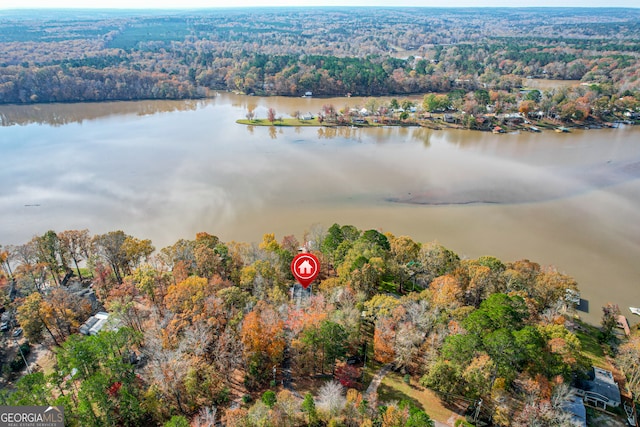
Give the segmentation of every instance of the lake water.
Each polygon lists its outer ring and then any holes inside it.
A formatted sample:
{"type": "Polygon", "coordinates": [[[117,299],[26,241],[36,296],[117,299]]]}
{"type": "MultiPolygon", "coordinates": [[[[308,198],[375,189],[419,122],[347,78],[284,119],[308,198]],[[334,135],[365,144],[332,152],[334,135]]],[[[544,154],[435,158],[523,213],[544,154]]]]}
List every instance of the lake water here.
{"type": "Polygon", "coordinates": [[[316,113],[328,102],[339,108],[363,106],[366,100],[355,98],[323,99],[259,98],[223,94],[210,100],[184,102],[159,101],[21,106],[0,106],[0,145],[2,164],[0,171],[0,244],[20,244],[49,229],[57,231],[87,228],[94,234],[120,229],[139,238],[151,238],[158,249],[182,238],[193,238],[198,231],[206,231],[228,240],[259,242],[265,232],[275,232],[278,239],[292,233],[301,240],[305,231],[336,222],[408,235],[421,242],[436,240],[466,258],[492,254],[507,262],[525,258],[552,266],[576,278],[590,309],[583,317],[592,322],[599,322],[602,304],[616,302],[635,324],[627,306],[640,306],[640,129],[628,127],[557,134],[553,132],[495,135],[490,133],[412,128],[349,129],[248,127],[234,123],[251,108],[263,119],[269,106],[285,117],[296,111],[316,113]]]}

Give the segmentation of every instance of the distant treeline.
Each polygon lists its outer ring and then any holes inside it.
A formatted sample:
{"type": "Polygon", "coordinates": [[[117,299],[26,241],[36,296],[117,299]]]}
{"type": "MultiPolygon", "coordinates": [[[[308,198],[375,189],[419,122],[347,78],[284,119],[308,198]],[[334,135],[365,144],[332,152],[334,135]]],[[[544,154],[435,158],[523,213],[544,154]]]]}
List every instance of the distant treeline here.
{"type": "Polygon", "coordinates": [[[202,93],[198,93],[195,86],[163,74],[123,69],[98,69],[87,67],[72,68],[57,66],[47,66],[35,68],[25,68],[11,67],[0,69],[0,100],[4,103],[70,102],[147,99],[184,99],[202,97],[202,93]]]}
{"type": "MultiPolygon", "coordinates": [[[[0,103],[68,102],[146,99],[186,99],[206,96],[207,89],[237,91],[259,95],[300,96],[307,92],[322,96],[342,96],[348,94],[363,96],[402,95],[432,92],[448,92],[459,88],[471,91],[483,88],[511,90],[522,86],[524,77],[547,77],[557,79],[585,80],[593,83],[612,82],[622,91],[636,88],[638,62],[630,56],[614,55],[603,57],[580,58],[578,54],[559,51],[519,51],[510,45],[499,49],[494,45],[461,45],[446,48],[437,47],[432,60],[411,57],[404,59],[374,55],[363,57],[341,57],[329,55],[280,55],[253,53],[204,52],[194,55],[187,52],[173,52],[171,62],[163,61],[161,67],[144,63],[123,51],[118,55],[59,61],[55,64],[0,66],[0,103]]],[[[158,52],[160,58],[166,52],[158,52]]]]}
{"type": "Polygon", "coordinates": [[[345,9],[335,10],[274,10],[196,13],[177,16],[133,15],[96,16],[82,20],[72,15],[59,20],[36,16],[27,20],[19,17],[0,22],[0,103],[64,102],[145,99],[179,99],[205,97],[208,89],[236,91],[261,95],[301,96],[307,92],[322,96],[342,96],[348,94],[364,96],[396,95],[463,90],[510,90],[520,87],[526,77],[581,81],[589,83],[614,85],[616,93],[637,92],[640,85],[640,70],[638,34],[640,19],[635,10],[604,10],[595,15],[587,9],[538,11],[435,10],[345,9]]]}

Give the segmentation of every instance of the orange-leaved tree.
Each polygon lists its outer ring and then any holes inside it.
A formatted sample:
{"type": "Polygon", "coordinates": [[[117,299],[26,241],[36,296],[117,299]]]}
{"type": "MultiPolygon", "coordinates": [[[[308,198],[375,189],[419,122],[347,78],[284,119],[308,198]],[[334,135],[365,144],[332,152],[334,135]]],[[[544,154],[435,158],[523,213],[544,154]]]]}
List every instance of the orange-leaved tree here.
{"type": "Polygon", "coordinates": [[[247,384],[250,386],[262,383],[268,378],[268,371],[274,366],[281,361],[286,343],[284,335],[284,322],[276,311],[266,301],[259,301],[251,312],[246,315],[243,322],[240,336],[244,347],[244,353],[247,364],[247,384]]]}

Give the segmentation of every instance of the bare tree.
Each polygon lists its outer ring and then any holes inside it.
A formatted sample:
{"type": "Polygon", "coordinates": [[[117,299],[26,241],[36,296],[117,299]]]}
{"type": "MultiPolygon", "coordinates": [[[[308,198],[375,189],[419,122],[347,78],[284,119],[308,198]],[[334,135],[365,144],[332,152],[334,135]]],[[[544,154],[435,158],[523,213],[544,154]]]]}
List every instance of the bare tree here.
{"type": "Polygon", "coordinates": [[[186,393],[184,389],[184,382],[189,366],[188,355],[181,349],[174,350],[166,348],[163,341],[165,341],[164,330],[171,319],[167,317],[161,319],[156,312],[154,320],[148,324],[151,325],[145,330],[144,337],[145,346],[142,351],[144,355],[148,358],[148,363],[145,367],[146,373],[151,382],[155,385],[160,392],[163,399],[168,403],[175,403],[175,405],[182,414],[186,413],[185,402],[186,404],[186,393]]]}
{"type": "Polygon", "coordinates": [[[627,388],[638,397],[640,394],[640,337],[634,336],[619,347],[619,351],[616,360],[619,366],[627,378],[627,388]]]}
{"type": "Polygon", "coordinates": [[[343,409],[346,404],[346,398],[343,394],[344,390],[343,386],[337,381],[330,381],[323,385],[320,389],[318,394],[317,407],[327,412],[332,416],[336,415],[343,409]]]}
{"type": "Polygon", "coordinates": [[[80,280],[83,280],[79,264],[82,260],[88,259],[90,250],[91,240],[88,229],[82,230],[68,230],[58,233],[58,237],[61,251],[65,254],[65,258],[70,257],[73,261],[80,280]]]}
{"type": "Polygon", "coordinates": [[[574,394],[568,385],[564,384],[560,384],[554,390],[550,401],[537,399],[530,399],[521,412],[516,416],[512,425],[515,427],[528,427],[532,426],[549,427],[560,426],[567,427],[580,425],[566,408],[568,403],[574,398],[574,394]]]}
{"type": "Polygon", "coordinates": [[[208,349],[214,337],[212,330],[206,323],[199,321],[188,326],[184,331],[183,338],[180,342],[179,347],[180,351],[187,353],[192,353],[196,356],[202,356],[208,349]]]}
{"type": "Polygon", "coordinates": [[[398,327],[396,332],[394,345],[395,355],[394,362],[396,367],[401,368],[403,372],[414,362],[419,350],[420,345],[424,339],[424,334],[419,331],[413,323],[409,322],[402,322],[398,327]]]}
{"type": "Polygon", "coordinates": [[[242,362],[243,347],[241,341],[231,327],[227,327],[225,331],[220,335],[216,341],[213,353],[214,361],[220,372],[225,372],[227,381],[229,381],[233,372],[242,362]]]}
{"type": "Polygon", "coordinates": [[[205,407],[201,408],[198,414],[194,418],[191,423],[191,427],[215,427],[216,423],[217,408],[214,406],[210,407],[205,407]]]}
{"type": "Polygon", "coordinates": [[[327,233],[326,228],[321,224],[313,224],[309,230],[305,231],[304,238],[304,244],[307,245],[309,250],[320,250],[323,241],[327,233]]]}
{"type": "Polygon", "coordinates": [[[36,248],[33,240],[26,243],[15,248],[15,256],[20,263],[21,270],[30,277],[31,280],[36,289],[40,292],[42,291],[41,286],[44,280],[44,275],[38,281],[38,272],[42,273],[42,267],[38,264],[36,248]]]}

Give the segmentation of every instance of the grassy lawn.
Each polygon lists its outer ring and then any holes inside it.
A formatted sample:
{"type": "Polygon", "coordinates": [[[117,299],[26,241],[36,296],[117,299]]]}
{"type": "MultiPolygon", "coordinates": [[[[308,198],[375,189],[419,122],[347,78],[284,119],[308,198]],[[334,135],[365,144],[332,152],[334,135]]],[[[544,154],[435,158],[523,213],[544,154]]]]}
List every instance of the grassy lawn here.
{"type": "Polygon", "coordinates": [[[460,418],[464,418],[448,408],[435,393],[416,384],[414,378],[411,379],[411,384],[406,384],[400,374],[391,371],[383,380],[378,390],[378,401],[383,402],[407,400],[412,402],[415,406],[422,409],[433,419],[446,423],[451,417],[460,418]]]}
{"type": "Polygon", "coordinates": [[[29,358],[31,363],[31,360],[33,357],[42,370],[46,376],[54,372],[57,360],[55,355],[52,351],[48,350],[42,345],[37,345],[32,348],[32,353],[29,358]]]}
{"type": "Polygon", "coordinates": [[[284,118],[280,120],[275,120],[273,123],[266,119],[256,119],[252,120],[242,119],[236,120],[236,123],[240,124],[256,126],[273,126],[294,127],[313,126],[317,127],[322,125],[317,118],[310,120],[299,120],[295,118],[284,118]]]}
{"type": "Polygon", "coordinates": [[[577,321],[578,328],[576,329],[575,333],[581,343],[582,349],[582,353],[590,362],[593,366],[610,369],[610,367],[603,349],[597,338],[600,331],[595,327],[579,321],[577,321]]]}

